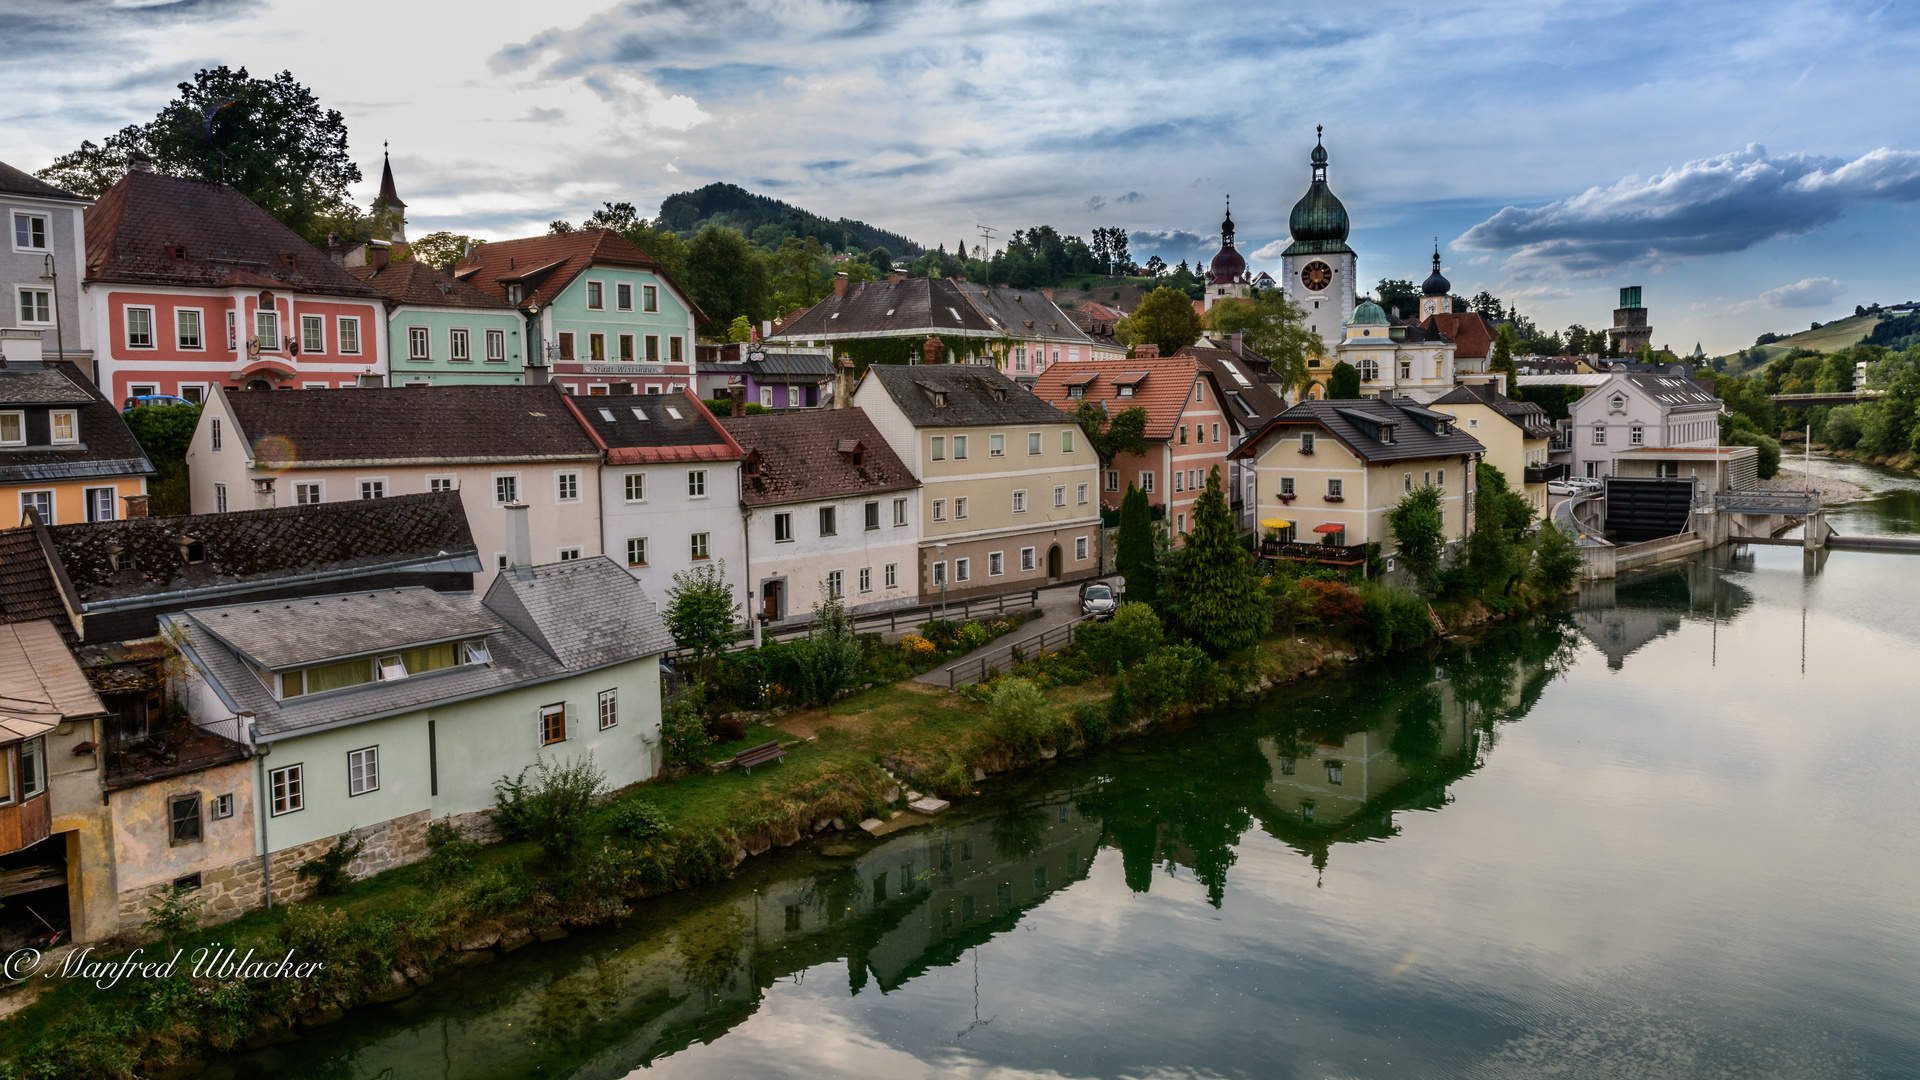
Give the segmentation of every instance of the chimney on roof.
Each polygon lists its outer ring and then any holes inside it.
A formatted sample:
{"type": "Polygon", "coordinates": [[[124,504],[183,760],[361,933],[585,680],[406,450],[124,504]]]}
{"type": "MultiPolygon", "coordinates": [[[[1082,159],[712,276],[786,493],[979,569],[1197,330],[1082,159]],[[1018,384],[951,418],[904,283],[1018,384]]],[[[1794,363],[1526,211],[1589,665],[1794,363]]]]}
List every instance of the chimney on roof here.
{"type": "Polygon", "coordinates": [[[889,284],[897,283],[906,279],[908,275],[905,271],[893,270],[889,272],[888,279],[889,284]]]}
{"type": "Polygon", "coordinates": [[[936,336],[931,336],[924,342],[922,351],[924,364],[933,365],[944,363],[945,343],[936,336]]]}
{"type": "Polygon", "coordinates": [[[1133,345],[1133,359],[1146,359],[1159,358],[1160,354],[1158,343],[1144,342],[1133,345]]]}
{"type": "Polygon", "coordinates": [[[1234,332],[1228,335],[1228,346],[1231,352],[1237,357],[1243,356],[1244,349],[1242,332],[1234,332]]]}
{"type": "Polygon", "coordinates": [[[338,231],[329,231],[327,238],[327,248],[329,256],[336,265],[344,266],[346,261],[346,246],[338,231]]]}
{"type": "Polygon", "coordinates": [[[851,407],[851,398],[854,386],[854,365],[849,356],[843,355],[836,368],[833,409],[845,409],[851,407]]]}
{"type": "Polygon", "coordinates": [[[524,503],[512,503],[505,506],[506,520],[505,538],[507,569],[520,581],[532,579],[532,566],[529,515],[529,506],[524,503]]]}
{"type": "Polygon", "coordinates": [[[149,173],[153,172],[153,159],[145,152],[136,150],[128,156],[128,167],[130,172],[144,172],[149,173]]]}
{"type": "Polygon", "coordinates": [[[730,403],[730,415],[734,417],[740,417],[745,415],[746,393],[746,387],[742,384],[735,384],[728,387],[730,403]]]}
{"type": "Polygon", "coordinates": [[[835,297],[844,297],[850,283],[850,279],[847,273],[843,271],[836,274],[833,285],[835,297]]]}
{"type": "Polygon", "coordinates": [[[1050,302],[1054,300],[1054,288],[1050,286],[1043,286],[1040,290],[1043,296],[1050,302]]]}
{"type": "Polygon", "coordinates": [[[148,517],[148,504],[149,496],[144,494],[121,496],[125,504],[125,518],[130,519],[140,519],[148,517]]]}
{"type": "Polygon", "coordinates": [[[253,479],[254,493],[254,509],[272,509],[276,506],[275,483],[275,477],[258,477],[253,479]]]}
{"type": "Polygon", "coordinates": [[[392,245],[386,241],[370,240],[367,244],[367,264],[379,270],[387,266],[390,260],[392,245]]]}

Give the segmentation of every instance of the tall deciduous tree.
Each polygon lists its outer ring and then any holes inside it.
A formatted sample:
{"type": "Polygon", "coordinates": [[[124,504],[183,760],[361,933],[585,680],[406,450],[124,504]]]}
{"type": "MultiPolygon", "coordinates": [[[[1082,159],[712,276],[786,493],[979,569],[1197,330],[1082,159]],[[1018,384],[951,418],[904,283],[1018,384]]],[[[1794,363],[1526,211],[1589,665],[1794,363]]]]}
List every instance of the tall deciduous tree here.
{"type": "Polygon", "coordinates": [[[1388,514],[1388,523],[1397,544],[1397,556],[1424,589],[1431,590],[1439,575],[1444,547],[1444,533],[1439,490],[1430,485],[1423,485],[1406,494],[1388,514]]]}
{"type": "Polygon", "coordinates": [[[687,246],[686,263],[681,282],[708,318],[707,327],[725,328],[738,316],[745,316],[751,321],[759,321],[769,300],[769,288],[765,266],[741,233],[731,228],[709,224],[702,229],[687,246]]]}
{"type": "Polygon", "coordinates": [[[735,639],[735,625],[743,608],[736,600],[726,577],[724,559],[675,573],[669,591],[665,621],[677,644],[691,652],[697,666],[704,670],[711,658],[725,650],[735,639]]]}
{"type": "Polygon", "coordinates": [[[485,241],[441,229],[408,243],[408,258],[434,266],[443,266],[456,262],[472,247],[480,247],[485,241]]]}
{"type": "Polygon", "coordinates": [[[1344,361],[1339,361],[1332,368],[1326,384],[1328,398],[1338,400],[1354,400],[1360,397],[1361,380],[1358,369],[1344,361]]]}
{"type": "Polygon", "coordinates": [[[1242,651],[1258,643],[1271,624],[1272,617],[1261,582],[1254,574],[1251,553],[1239,543],[1221,484],[1219,466],[1210,469],[1206,487],[1193,506],[1193,528],[1176,563],[1179,581],[1176,591],[1180,622],[1197,642],[1216,655],[1242,651]]]}
{"type": "Polygon", "coordinates": [[[1148,420],[1147,412],[1139,406],[1130,407],[1111,417],[1102,401],[1083,400],[1075,411],[1076,418],[1104,468],[1122,454],[1144,455],[1147,451],[1144,436],[1148,420]]]}
{"type": "Polygon", "coordinates": [[[611,229],[660,262],[668,274],[678,279],[685,269],[687,243],[677,233],[658,222],[642,218],[631,202],[606,203],[586,219],[582,227],[611,229]]]}
{"type": "Polygon", "coordinates": [[[1205,314],[1207,325],[1217,335],[1242,333],[1243,345],[1271,361],[1273,373],[1283,377],[1285,386],[1295,389],[1305,384],[1307,376],[1307,356],[1320,350],[1319,338],[1306,328],[1303,311],[1279,289],[1269,289],[1248,300],[1219,302],[1205,314]]]}
{"type": "Polygon", "coordinates": [[[1130,601],[1151,604],[1157,600],[1158,578],[1150,505],[1145,493],[1130,484],[1121,505],[1116,545],[1116,572],[1125,579],[1125,596],[1130,601]]]}
{"type": "Polygon", "coordinates": [[[348,153],[347,127],[340,112],[322,108],[314,94],[285,70],[270,79],[253,79],[245,68],[220,67],[199,70],[191,81],[178,84],[179,96],[162,108],[152,122],[127,127],[105,138],[103,146],[87,141],[40,172],[41,178],[84,195],[97,196],[124,174],[129,155],[137,151],[151,156],[155,170],[168,175],[225,182],[309,241],[320,244],[338,221],[357,216],[348,199],[348,188],[363,177],[348,153]]]}
{"type": "Polygon", "coordinates": [[[1130,317],[1122,322],[1131,343],[1148,342],[1158,345],[1161,356],[1169,356],[1198,340],[1202,328],[1199,314],[1193,310],[1193,302],[1183,291],[1163,286],[1148,294],[1130,317]]]}

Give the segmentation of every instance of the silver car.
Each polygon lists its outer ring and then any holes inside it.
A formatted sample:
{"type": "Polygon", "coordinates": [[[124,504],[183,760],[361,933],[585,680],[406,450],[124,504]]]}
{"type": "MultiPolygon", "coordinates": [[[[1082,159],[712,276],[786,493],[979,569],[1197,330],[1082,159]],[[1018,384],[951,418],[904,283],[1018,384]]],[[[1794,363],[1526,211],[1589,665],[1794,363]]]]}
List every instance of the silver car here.
{"type": "Polygon", "coordinates": [[[1119,602],[1111,586],[1103,582],[1093,582],[1081,588],[1081,602],[1083,614],[1088,617],[1102,621],[1112,618],[1117,609],[1119,602]]]}

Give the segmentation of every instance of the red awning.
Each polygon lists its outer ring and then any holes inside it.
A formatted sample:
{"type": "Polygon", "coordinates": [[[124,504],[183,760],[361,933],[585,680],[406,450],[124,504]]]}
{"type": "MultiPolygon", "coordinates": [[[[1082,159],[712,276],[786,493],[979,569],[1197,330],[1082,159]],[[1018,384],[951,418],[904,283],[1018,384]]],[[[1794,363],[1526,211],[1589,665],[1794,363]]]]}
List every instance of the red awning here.
{"type": "Polygon", "coordinates": [[[1344,525],[1336,523],[1326,523],[1314,527],[1312,531],[1318,534],[1329,534],[1343,532],[1345,527],[1344,525]]]}

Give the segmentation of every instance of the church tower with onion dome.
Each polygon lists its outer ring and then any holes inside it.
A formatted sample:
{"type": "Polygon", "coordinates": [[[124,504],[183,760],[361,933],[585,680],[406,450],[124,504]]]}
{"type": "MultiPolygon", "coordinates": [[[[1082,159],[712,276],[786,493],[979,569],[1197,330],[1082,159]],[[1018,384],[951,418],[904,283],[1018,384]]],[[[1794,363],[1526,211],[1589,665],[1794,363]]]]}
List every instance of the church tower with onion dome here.
{"type": "Polygon", "coordinates": [[[1222,247],[1213,259],[1206,274],[1203,311],[1223,299],[1248,297],[1251,293],[1252,285],[1245,260],[1236,249],[1229,197],[1226,215],[1221,225],[1222,247]]]}
{"type": "Polygon", "coordinates": [[[1452,314],[1451,283],[1441,272],[1440,257],[1436,237],[1431,273],[1421,286],[1421,296],[1418,322],[1424,323],[1427,318],[1435,314],[1452,314]]]}
{"type": "MultiPolygon", "coordinates": [[[[1322,355],[1332,357],[1343,338],[1345,318],[1357,305],[1357,256],[1346,242],[1351,225],[1346,211],[1327,183],[1328,155],[1318,137],[1311,156],[1311,183],[1308,191],[1294,206],[1288,219],[1292,243],[1282,254],[1282,281],[1288,297],[1302,309],[1309,329],[1321,340],[1322,355]]],[[[1324,128],[1316,127],[1317,136],[1324,128]]]]}

